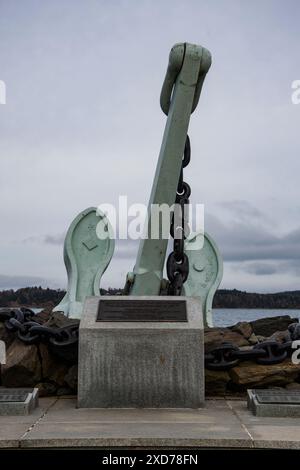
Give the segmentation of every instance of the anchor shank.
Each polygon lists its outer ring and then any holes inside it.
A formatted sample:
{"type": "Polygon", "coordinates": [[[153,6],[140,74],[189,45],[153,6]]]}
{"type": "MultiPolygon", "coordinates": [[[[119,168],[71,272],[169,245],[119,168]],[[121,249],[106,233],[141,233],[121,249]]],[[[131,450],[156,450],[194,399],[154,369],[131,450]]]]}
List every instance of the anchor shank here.
{"type": "Polygon", "coordinates": [[[129,295],[159,295],[168,241],[167,237],[162,235],[162,221],[159,222],[158,229],[159,238],[151,238],[153,221],[157,222],[156,211],[152,206],[165,204],[171,207],[175,201],[177,187],[181,169],[182,159],[190,117],[198,101],[205,76],[211,64],[210,53],[202,47],[186,43],[175,45],[170,54],[170,60],[166,77],[162,90],[161,103],[163,109],[168,115],[159,156],[154,180],[150,197],[145,225],[147,237],[141,240],[133,273],[133,282],[129,295]]]}

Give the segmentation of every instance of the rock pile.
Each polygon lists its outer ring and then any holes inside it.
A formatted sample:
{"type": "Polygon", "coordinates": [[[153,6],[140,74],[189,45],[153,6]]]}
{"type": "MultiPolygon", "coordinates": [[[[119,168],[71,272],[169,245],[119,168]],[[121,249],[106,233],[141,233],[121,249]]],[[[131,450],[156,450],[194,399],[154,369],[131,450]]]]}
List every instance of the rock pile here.
{"type": "MultiPolygon", "coordinates": [[[[26,345],[17,338],[16,334],[7,331],[4,324],[0,322],[0,339],[6,343],[7,349],[7,363],[2,368],[2,385],[9,387],[30,387],[37,386],[40,390],[40,396],[76,394],[77,389],[77,357],[66,360],[55,355],[46,344],[40,343],[36,345],[26,345]]],[[[277,365],[260,365],[250,361],[241,362],[230,370],[222,371],[206,370],[206,394],[211,396],[243,394],[247,388],[268,387],[282,387],[300,389],[300,365],[294,365],[290,358],[277,365]]],[[[231,327],[225,328],[209,328],[205,330],[205,347],[206,353],[223,342],[229,342],[241,348],[248,348],[262,341],[269,339],[283,342],[289,338],[288,325],[299,321],[288,316],[265,318],[251,322],[241,322],[231,327]]],[[[61,327],[66,325],[71,321],[60,313],[50,314],[42,311],[37,317],[39,322],[44,325],[61,327]]]]}
{"type": "MultiPolygon", "coordinates": [[[[2,366],[1,384],[6,387],[38,387],[40,391],[40,396],[75,394],[77,387],[77,357],[64,359],[55,355],[50,349],[47,344],[42,343],[29,345],[25,344],[17,338],[16,333],[12,333],[7,331],[4,324],[0,322],[0,339],[6,343],[7,350],[6,365],[2,366]]],[[[41,324],[51,327],[62,327],[69,324],[71,321],[59,312],[52,314],[45,312],[41,312],[34,318],[41,324]]],[[[76,322],[72,319],[72,323],[76,322]]]]}
{"type": "MultiPolygon", "coordinates": [[[[240,362],[237,366],[225,371],[206,370],[206,391],[207,395],[221,395],[244,394],[248,388],[257,388],[280,387],[300,389],[300,365],[293,364],[290,358],[289,358],[279,364],[269,365],[261,365],[251,361],[240,362]]],[[[298,322],[299,320],[286,315],[280,317],[264,318],[251,322],[241,322],[229,328],[210,328],[205,330],[205,351],[208,352],[219,345],[223,342],[229,342],[243,350],[255,345],[263,341],[271,340],[275,340],[281,343],[290,340],[290,334],[288,328],[290,324],[298,322]]]]}

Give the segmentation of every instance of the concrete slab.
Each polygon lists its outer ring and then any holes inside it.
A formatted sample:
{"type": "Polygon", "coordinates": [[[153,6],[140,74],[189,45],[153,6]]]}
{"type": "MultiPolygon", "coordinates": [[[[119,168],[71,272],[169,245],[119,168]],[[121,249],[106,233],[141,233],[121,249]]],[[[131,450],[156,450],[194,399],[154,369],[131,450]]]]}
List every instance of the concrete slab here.
{"type": "Polygon", "coordinates": [[[22,424],[14,423],[6,424],[2,423],[2,417],[0,417],[0,448],[14,448],[18,447],[22,437],[24,436],[28,429],[28,424],[24,423],[22,424]]]}
{"type": "Polygon", "coordinates": [[[51,409],[35,427],[22,439],[21,447],[106,447],[125,446],[162,447],[166,446],[231,447],[248,447],[250,439],[238,420],[224,401],[215,401],[207,402],[207,406],[203,409],[81,409],[75,409],[76,400],[58,400],[51,409]]]}
{"type": "Polygon", "coordinates": [[[247,435],[239,425],[234,426],[226,424],[212,425],[205,423],[181,423],[177,426],[172,423],[104,423],[55,423],[47,424],[39,423],[21,442],[21,447],[128,447],[132,446],[151,447],[183,447],[187,446],[206,447],[249,447],[249,439],[247,435]]]}
{"type": "Polygon", "coordinates": [[[31,416],[9,417],[0,417],[0,447],[49,448],[112,447],[154,447],[158,448],[173,447],[185,447],[270,448],[300,448],[300,418],[265,418],[253,416],[247,408],[246,400],[206,400],[205,408],[195,409],[76,409],[76,397],[71,398],[40,399],[40,406],[31,416]]]}
{"type": "Polygon", "coordinates": [[[300,418],[266,417],[254,416],[251,411],[248,410],[246,401],[228,401],[228,403],[247,430],[253,441],[254,447],[261,448],[287,448],[300,449],[300,418]]]}

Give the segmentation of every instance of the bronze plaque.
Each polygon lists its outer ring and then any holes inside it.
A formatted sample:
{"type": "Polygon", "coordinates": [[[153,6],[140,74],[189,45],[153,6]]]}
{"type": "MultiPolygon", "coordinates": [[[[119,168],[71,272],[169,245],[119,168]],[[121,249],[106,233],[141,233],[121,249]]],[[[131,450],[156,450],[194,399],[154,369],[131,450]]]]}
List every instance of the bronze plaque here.
{"type": "Polygon", "coordinates": [[[172,301],[168,300],[110,300],[101,299],[99,302],[97,321],[122,322],[133,322],[137,321],[142,322],[187,322],[186,301],[184,300],[176,300],[172,301]]]}

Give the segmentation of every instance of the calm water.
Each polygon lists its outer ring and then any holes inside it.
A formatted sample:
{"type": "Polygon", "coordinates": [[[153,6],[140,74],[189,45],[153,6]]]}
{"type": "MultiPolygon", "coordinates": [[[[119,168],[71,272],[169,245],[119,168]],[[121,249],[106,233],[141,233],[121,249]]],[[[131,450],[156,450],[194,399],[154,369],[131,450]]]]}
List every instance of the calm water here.
{"type": "MultiPolygon", "coordinates": [[[[260,318],[278,316],[289,315],[293,318],[300,318],[300,310],[276,309],[213,309],[213,320],[214,326],[230,326],[235,324],[240,321],[252,321],[260,318]]],[[[44,309],[41,308],[31,308],[36,313],[38,313],[44,309]]]]}
{"type": "Polygon", "coordinates": [[[213,309],[213,318],[214,326],[230,326],[240,321],[252,321],[260,318],[277,316],[288,315],[294,318],[300,318],[300,310],[288,309],[213,309]]]}

